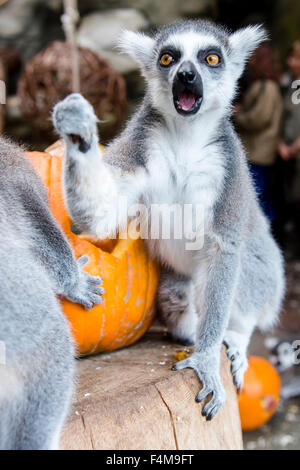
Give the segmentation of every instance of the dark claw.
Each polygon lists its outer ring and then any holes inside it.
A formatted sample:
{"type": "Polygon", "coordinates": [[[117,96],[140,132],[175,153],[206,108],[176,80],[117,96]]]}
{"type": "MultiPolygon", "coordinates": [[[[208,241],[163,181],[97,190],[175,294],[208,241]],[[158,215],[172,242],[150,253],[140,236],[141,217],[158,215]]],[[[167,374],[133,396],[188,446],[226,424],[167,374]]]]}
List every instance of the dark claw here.
{"type": "Polygon", "coordinates": [[[78,143],[79,145],[79,151],[83,153],[87,153],[90,149],[91,148],[91,144],[82,138],[81,136],[73,134],[70,134],[70,137],[73,143],[74,144],[78,143]]]}
{"type": "Polygon", "coordinates": [[[174,342],[178,344],[180,344],[184,346],[194,346],[195,342],[188,338],[176,337],[174,335],[173,340],[174,342]]]}

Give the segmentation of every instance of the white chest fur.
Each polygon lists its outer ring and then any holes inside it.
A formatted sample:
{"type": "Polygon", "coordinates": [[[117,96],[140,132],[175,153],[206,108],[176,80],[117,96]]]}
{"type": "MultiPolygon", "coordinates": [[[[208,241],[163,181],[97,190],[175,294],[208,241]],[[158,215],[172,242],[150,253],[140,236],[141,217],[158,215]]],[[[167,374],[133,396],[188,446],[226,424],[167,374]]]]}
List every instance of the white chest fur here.
{"type": "Polygon", "coordinates": [[[213,213],[213,206],[220,192],[224,176],[224,169],[222,157],[216,145],[209,145],[210,135],[202,133],[202,137],[195,127],[186,128],[184,132],[176,132],[176,129],[156,128],[152,137],[147,168],[149,173],[149,182],[145,199],[150,209],[154,204],[156,212],[161,205],[161,217],[166,217],[170,212],[165,212],[165,206],[172,207],[177,206],[181,207],[182,220],[184,224],[182,228],[183,237],[176,239],[180,231],[176,225],[176,221],[170,225],[171,229],[169,238],[161,237],[157,240],[150,240],[149,244],[154,253],[178,271],[187,274],[191,273],[196,258],[195,253],[197,246],[202,248],[203,244],[195,245],[195,249],[187,248],[187,239],[184,235],[191,231],[204,240],[205,234],[210,229],[213,213]]]}

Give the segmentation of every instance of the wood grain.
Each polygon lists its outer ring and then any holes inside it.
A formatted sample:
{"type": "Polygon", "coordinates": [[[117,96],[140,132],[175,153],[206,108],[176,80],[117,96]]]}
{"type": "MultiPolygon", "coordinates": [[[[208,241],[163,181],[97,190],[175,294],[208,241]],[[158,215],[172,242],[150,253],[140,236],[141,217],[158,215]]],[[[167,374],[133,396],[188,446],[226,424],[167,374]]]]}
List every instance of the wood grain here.
{"type": "Polygon", "coordinates": [[[229,362],[223,350],[221,367],[222,379],[227,392],[227,402],[216,418],[211,422],[207,423],[201,414],[202,405],[195,403],[195,396],[200,388],[200,384],[193,370],[174,372],[170,370],[175,361],[174,353],[183,350],[182,346],[171,343],[162,329],[153,328],[139,343],[128,348],[111,353],[78,360],[78,385],[73,408],[62,436],[61,445],[62,449],[151,450],[171,450],[242,449],[242,438],[236,394],[232,381],[229,362]]]}

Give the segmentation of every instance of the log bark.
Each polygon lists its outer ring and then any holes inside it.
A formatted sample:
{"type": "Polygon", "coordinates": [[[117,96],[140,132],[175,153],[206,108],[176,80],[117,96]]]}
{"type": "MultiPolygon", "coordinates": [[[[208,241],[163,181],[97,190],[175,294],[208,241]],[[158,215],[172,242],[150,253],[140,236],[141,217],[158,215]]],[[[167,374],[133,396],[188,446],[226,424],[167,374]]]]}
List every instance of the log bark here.
{"type": "Polygon", "coordinates": [[[64,430],[61,441],[61,449],[134,450],[242,450],[242,438],[236,393],[232,380],[229,361],[222,350],[221,372],[223,381],[227,394],[227,402],[216,418],[207,423],[201,414],[202,404],[195,403],[195,397],[200,388],[200,384],[193,370],[174,372],[170,370],[175,361],[174,354],[184,348],[171,342],[161,328],[154,328],[137,344],[126,349],[78,360],[78,377],[75,401],[69,420],[64,430]]]}

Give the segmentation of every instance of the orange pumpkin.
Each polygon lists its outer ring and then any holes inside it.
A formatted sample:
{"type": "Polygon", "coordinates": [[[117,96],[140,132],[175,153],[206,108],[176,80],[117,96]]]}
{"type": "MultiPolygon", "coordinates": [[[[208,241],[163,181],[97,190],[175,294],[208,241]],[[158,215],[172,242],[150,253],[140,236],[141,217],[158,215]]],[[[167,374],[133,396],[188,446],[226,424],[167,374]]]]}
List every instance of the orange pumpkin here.
{"type": "Polygon", "coordinates": [[[277,410],[280,398],[281,382],[279,375],[276,370],[266,359],[258,357],[250,357],[248,370],[246,371],[244,379],[244,388],[238,399],[241,422],[243,431],[251,431],[260,427],[270,420],[277,410]]]}
{"type": "Polygon", "coordinates": [[[82,355],[94,354],[104,351],[111,351],[131,344],[140,339],[152,323],[155,313],[155,297],[158,281],[158,269],[155,263],[148,258],[142,240],[121,240],[96,243],[91,237],[85,237],[76,235],[71,231],[70,222],[63,200],[61,176],[62,172],[63,154],[61,146],[57,145],[47,150],[58,153],[54,156],[49,153],[29,152],[28,157],[39,174],[48,190],[50,207],[54,216],[64,231],[73,248],[76,258],[84,254],[88,255],[89,261],[84,269],[92,275],[101,276],[105,290],[102,304],[88,311],[79,305],[66,300],[62,301],[63,310],[71,324],[73,334],[78,346],[78,352],[82,355]]]}

